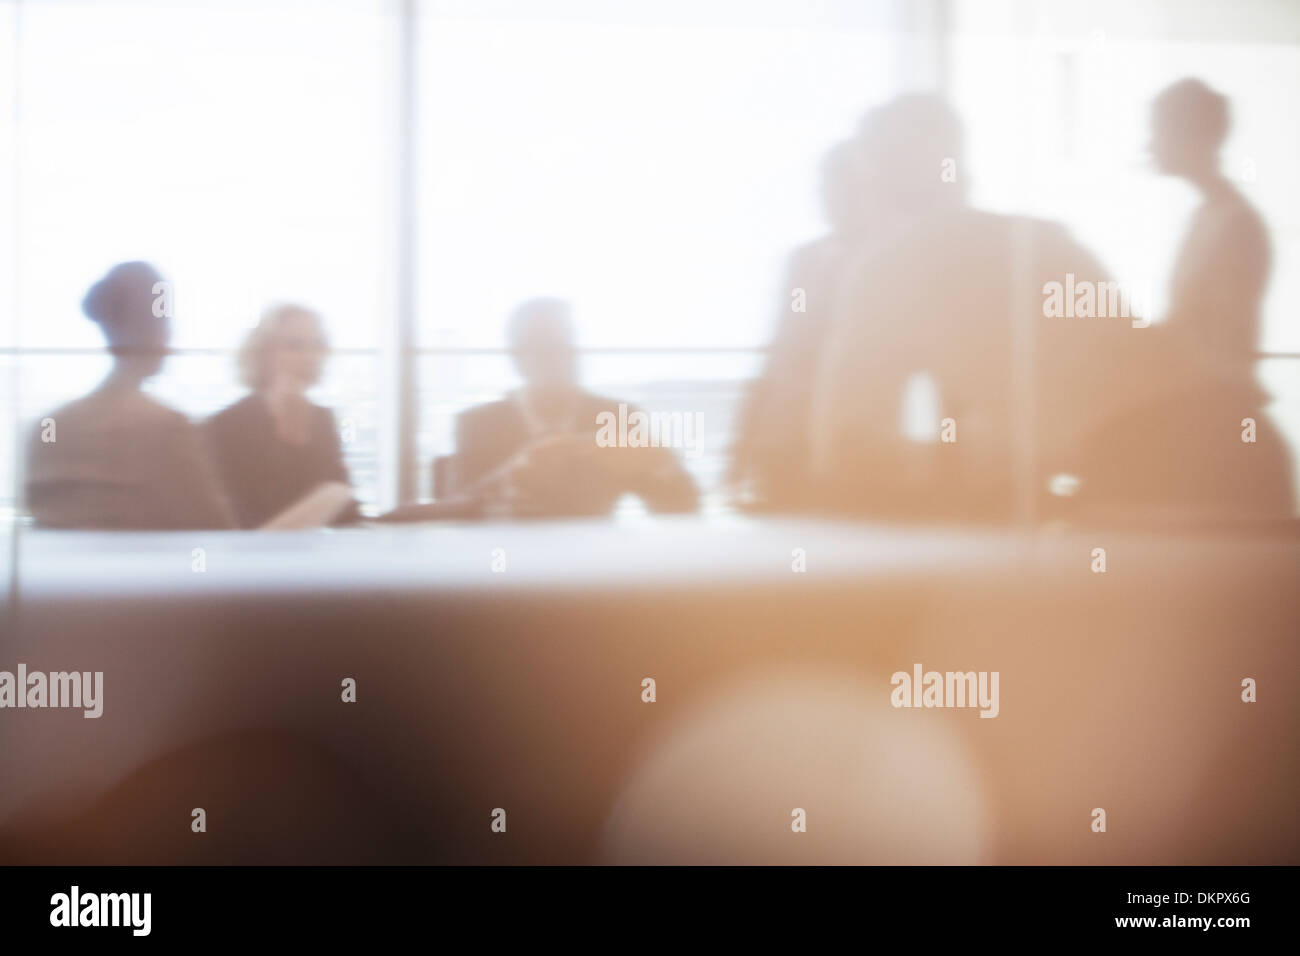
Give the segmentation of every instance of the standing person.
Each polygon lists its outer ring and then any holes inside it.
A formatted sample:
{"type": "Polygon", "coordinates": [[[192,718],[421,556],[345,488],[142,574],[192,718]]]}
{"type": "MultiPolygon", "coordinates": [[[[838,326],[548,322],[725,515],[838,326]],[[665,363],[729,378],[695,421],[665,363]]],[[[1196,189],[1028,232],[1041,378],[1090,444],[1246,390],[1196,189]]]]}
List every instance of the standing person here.
{"type": "Polygon", "coordinates": [[[1077,442],[1077,473],[1086,475],[1081,503],[1121,504],[1131,513],[1195,521],[1288,520],[1295,514],[1295,480],[1285,440],[1265,411],[1271,397],[1255,380],[1253,368],[1260,327],[1260,310],[1269,275],[1271,254],[1268,234],[1257,212],[1221,172],[1219,153],[1229,129],[1229,101],[1197,79],[1183,79],[1166,88],[1154,100],[1151,113],[1151,154],[1157,171],[1186,180],[1202,197],[1175,262],[1165,321],[1141,332],[1141,398],[1077,442]]]}
{"type": "Polygon", "coordinates": [[[781,290],[780,314],[762,373],[751,383],[740,410],[728,475],[729,484],[758,508],[782,510],[797,506],[808,492],[812,450],[808,424],[812,384],[825,343],[838,284],[866,230],[861,146],[856,139],[837,143],[823,158],[821,196],[829,229],[825,235],[796,248],[789,257],[781,290]]]}
{"type": "Polygon", "coordinates": [[[1059,224],[980,210],[967,201],[962,123],[945,100],[926,94],[906,94],[872,110],[860,131],[868,179],[887,191],[889,201],[871,217],[889,225],[875,242],[862,246],[841,281],[816,375],[810,385],[816,506],[834,513],[922,519],[1008,521],[1058,472],[1077,435],[1127,401],[1133,340],[1127,322],[1072,322],[1043,318],[1041,289],[1070,275],[1091,283],[1107,280],[1103,266],[1059,224]],[[919,442],[901,429],[908,382],[919,373],[930,378],[938,395],[937,420],[926,423],[933,439],[919,442]]]}
{"type": "MultiPolygon", "coordinates": [[[[311,402],[305,393],[319,381],[328,346],[319,315],[299,305],[279,305],[267,311],[249,335],[239,355],[240,374],[251,394],[213,416],[206,425],[217,468],[241,527],[259,527],[327,482],[350,484],[332,411],[311,402]]],[[[354,500],[334,520],[339,523],[357,519],[359,513],[354,500]]]]}
{"type": "Polygon", "coordinates": [[[165,283],[158,271],[143,261],[117,264],[89,290],[82,303],[83,312],[101,328],[114,361],[111,372],[94,391],[45,415],[31,436],[27,463],[26,504],[37,525],[60,528],[152,530],[232,527],[233,521],[207,460],[199,431],[183,414],[144,394],[142,385],[162,369],[171,332],[167,310],[157,308],[165,283]]]}
{"type": "Polygon", "coordinates": [[[1260,309],[1272,265],[1268,233],[1253,206],[1222,173],[1219,153],[1230,129],[1229,101],[1197,79],[1184,79],[1164,89],[1153,102],[1151,152],[1157,170],[1187,181],[1202,198],[1178,254],[1171,282],[1166,324],[1171,334],[1181,339],[1221,375],[1240,381],[1252,379],[1253,354],[1260,336],[1260,309]]]}

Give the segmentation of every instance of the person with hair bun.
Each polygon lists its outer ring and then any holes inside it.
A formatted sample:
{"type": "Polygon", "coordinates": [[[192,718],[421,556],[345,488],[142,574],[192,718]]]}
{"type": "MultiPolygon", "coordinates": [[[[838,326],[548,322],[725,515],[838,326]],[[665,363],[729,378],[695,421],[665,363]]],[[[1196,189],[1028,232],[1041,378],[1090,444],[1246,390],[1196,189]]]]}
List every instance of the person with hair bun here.
{"type": "Polygon", "coordinates": [[[1180,249],[1171,283],[1166,321],[1172,333],[1186,340],[1215,375],[1243,381],[1253,378],[1253,355],[1260,338],[1260,314],[1271,268],[1271,250],[1267,230],[1257,212],[1221,170],[1220,152],[1230,130],[1230,105],[1228,99],[1197,79],[1187,78],[1168,86],[1156,97],[1151,110],[1151,154],[1158,172],[1184,179],[1202,198],[1180,249]]]}
{"type": "Polygon", "coordinates": [[[1150,151],[1156,171],[1185,180],[1202,198],[1176,257],[1164,321],[1129,335],[1128,403],[1076,441],[1073,462],[1062,470],[1083,477],[1082,489],[1069,499],[1069,508],[1108,509],[1132,520],[1264,523],[1290,521],[1296,508],[1293,468],[1283,436],[1266,413],[1272,396],[1255,380],[1254,363],[1260,330],[1260,314],[1271,266],[1270,240],[1262,218],[1222,171],[1220,153],[1230,128],[1230,101],[1198,79],[1188,77],[1163,89],[1152,103],[1150,151]],[[1254,433],[1247,442],[1243,427],[1254,433]]]}
{"type": "MultiPolygon", "coordinates": [[[[240,375],[251,394],[213,416],[205,425],[222,482],[243,528],[261,527],[326,484],[350,485],[332,412],[308,400],[306,392],[319,381],[328,347],[320,317],[308,308],[292,304],[281,304],[268,309],[248,336],[239,355],[240,375]]],[[[355,501],[346,500],[346,489],[340,489],[345,503],[332,519],[334,524],[353,522],[361,516],[355,501]]]]}
{"type": "Polygon", "coordinates": [[[111,373],[94,391],[43,416],[29,442],[26,484],[26,506],[39,526],[63,528],[142,530],[232,528],[233,518],[208,465],[200,432],[184,415],[143,393],[141,385],[163,367],[171,330],[167,310],[157,308],[164,279],[151,265],[140,261],[116,265],[89,290],[82,303],[83,312],[101,328],[114,361],[111,373]]]}

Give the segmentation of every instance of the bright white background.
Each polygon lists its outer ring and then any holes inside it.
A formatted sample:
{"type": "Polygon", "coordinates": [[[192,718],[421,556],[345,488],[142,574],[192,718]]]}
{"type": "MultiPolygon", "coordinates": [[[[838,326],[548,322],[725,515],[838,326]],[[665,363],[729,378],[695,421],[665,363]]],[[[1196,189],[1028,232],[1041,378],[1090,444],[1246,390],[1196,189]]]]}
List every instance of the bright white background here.
{"type": "MultiPolygon", "coordinates": [[[[908,32],[934,4],[781,0],[429,0],[418,5],[414,196],[400,194],[397,122],[402,6],[397,0],[0,0],[0,245],[1,368],[22,385],[1,394],[5,449],[14,448],[15,424],[89,389],[106,368],[97,330],[78,310],[85,288],[115,261],[152,260],[176,283],[175,345],[183,350],[150,387],[195,416],[239,397],[230,354],[265,305],[286,298],[319,308],[339,349],[317,397],[358,430],[347,456],[363,499],[385,505],[396,487],[391,392],[397,317],[399,216],[415,213],[416,345],[423,349],[500,346],[507,309],[528,295],[559,294],[574,300],[582,343],[592,349],[732,348],[736,351],[592,353],[583,362],[592,386],[653,406],[704,411],[706,456],[693,466],[710,482],[722,463],[735,396],[756,368],[784,294],[777,288],[786,252],[821,231],[815,175],[822,152],[852,131],[864,109],[928,75],[932,37],[908,32]]],[[[1263,348],[1300,352],[1300,130],[1293,113],[1300,82],[1300,12],[1260,1],[1234,4],[1229,31],[1212,5],[1157,2],[1075,4],[958,0],[950,5],[947,84],[967,123],[971,198],[985,206],[1061,219],[1123,279],[1162,286],[1193,199],[1181,185],[1153,176],[1143,155],[1149,97],[1172,79],[1197,74],[1232,97],[1236,121],[1227,160],[1272,229],[1275,259],[1263,348]]],[[[449,449],[452,415],[513,383],[501,355],[422,354],[418,361],[420,466],[449,449]]],[[[1300,442],[1299,362],[1263,362],[1260,377],[1280,396],[1275,415],[1300,442]]],[[[14,460],[4,455],[4,489],[15,487],[14,460]]]]}

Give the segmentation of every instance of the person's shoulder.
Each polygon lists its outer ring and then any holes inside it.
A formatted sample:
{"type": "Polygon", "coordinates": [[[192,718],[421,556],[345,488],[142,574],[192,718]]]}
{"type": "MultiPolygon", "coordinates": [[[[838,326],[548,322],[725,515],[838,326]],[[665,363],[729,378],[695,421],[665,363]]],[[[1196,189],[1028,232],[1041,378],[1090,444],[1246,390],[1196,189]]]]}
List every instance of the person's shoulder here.
{"type": "Polygon", "coordinates": [[[1040,265],[1049,264],[1071,268],[1075,266],[1089,272],[1091,278],[1099,278],[1104,270],[1086,246],[1079,240],[1068,226],[1058,221],[1029,215],[1008,215],[999,217],[1003,220],[1002,227],[1013,250],[1022,247],[1032,251],[1035,262],[1040,265]]]}
{"type": "Polygon", "coordinates": [[[1034,242],[1076,243],[1068,227],[1059,221],[1026,214],[1008,214],[981,210],[973,211],[971,219],[981,229],[1002,234],[1009,238],[1022,237],[1034,242]]]}
{"type": "Polygon", "coordinates": [[[142,422],[147,421],[151,426],[159,429],[188,432],[197,428],[195,421],[185,413],[143,393],[139,393],[139,402],[133,404],[133,409],[142,422]]]}
{"type": "Polygon", "coordinates": [[[62,429],[66,432],[69,427],[76,429],[79,423],[89,418],[94,405],[88,404],[87,397],[83,396],[42,412],[37,418],[29,423],[27,430],[28,444],[39,448],[47,445],[55,446],[57,441],[51,441],[48,436],[52,434],[57,438],[58,430],[62,429]]]}
{"type": "Polygon", "coordinates": [[[191,438],[199,434],[199,427],[195,420],[183,412],[145,393],[137,391],[130,394],[115,395],[112,401],[97,403],[93,411],[86,417],[81,419],[80,427],[83,431],[91,427],[116,435],[131,435],[131,441],[165,453],[187,445],[191,438]]]}
{"type": "Polygon", "coordinates": [[[1008,239],[1019,236],[1034,241],[1054,240],[1061,241],[1073,241],[1069,229],[1058,221],[1021,213],[1005,213],[966,206],[945,214],[936,224],[942,230],[1008,239]]]}
{"type": "Polygon", "coordinates": [[[93,411],[96,406],[93,397],[93,395],[82,396],[45,411],[40,417],[41,420],[53,419],[56,423],[60,420],[65,420],[83,417],[93,411]]]}
{"type": "Polygon", "coordinates": [[[220,427],[231,423],[245,421],[256,414],[258,410],[257,405],[259,400],[254,392],[250,393],[212,414],[206,421],[210,424],[220,427]]]}
{"type": "Polygon", "coordinates": [[[269,419],[261,400],[254,391],[214,413],[201,422],[202,431],[219,443],[234,442],[243,443],[247,442],[249,433],[265,426],[269,419]]]}
{"type": "Polygon", "coordinates": [[[1207,204],[1206,212],[1216,224],[1242,238],[1267,237],[1267,228],[1261,215],[1246,195],[1233,187],[1219,199],[1212,203],[1207,204]]]}
{"type": "Polygon", "coordinates": [[[335,425],[336,417],[332,408],[313,402],[308,402],[311,409],[311,415],[320,422],[328,424],[331,428],[335,425]]]}
{"type": "Polygon", "coordinates": [[[583,390],[580,395],[578,402],[579,411],[584,418],[596,416],[606,412],[618,415],[621,407],[628,413],[639,410],[634,403],[624,399],[601,395],[583,390]]]}
{"type": "Polygon", "coordinates": [[[468,407],[456,415],[457,428],[471,429],[489,426],[517,413],[512,402],[509,398],[491,401],[468,407]]]}
{"type": "Polygon", "coordinates": [[[820,237],[796,246],[787,256],[787,271],[796,275],[820,268],[835,254],[839,244],[830,237],[820,237]]]}
{"type": "Polygon", "coordinates": [[[925,263],[927,268],[953,258],[964,260],[974,254],[993,255],[1007,245],[1013,232],[1014,217],[963,205],[952,205],[897,222],[886,242],[873,245],[866,262],[877,271],[887,276],[893,275],[902,266],[907,266],[906,273],[915,263],[925,263]]]}
{"type": "Polygon", "coordinates": [[[110,389],[87,395],[77,403],[76,413],[91,417],[102,417],[124,425],[145,425],[152,428],[191,427],[192,420],[181,411],[138,389],[110,389]]]}

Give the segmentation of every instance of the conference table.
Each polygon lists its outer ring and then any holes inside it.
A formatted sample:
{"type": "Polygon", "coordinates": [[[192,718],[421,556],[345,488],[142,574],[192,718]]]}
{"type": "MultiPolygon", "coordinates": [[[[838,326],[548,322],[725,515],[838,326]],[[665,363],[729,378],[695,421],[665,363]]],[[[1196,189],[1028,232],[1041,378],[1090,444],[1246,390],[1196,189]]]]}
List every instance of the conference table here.
{"type": "MultiPolygon", "coordinates": [[[[0,670],[103,672],[103,716],[40,708],[0,710],[0,827],[22,835],[26,820],[96,812],[99,829],[158,827],[131,814],[162,783],[139,784],[127,803],[109,797],[158,758],[234,734],[264,733],[329,754],[417,838],[409,861],[437,863],[1296,863],[1300,855],[1299,695],[1300,535],[1280,533],[934,526],[720,515],[592,521],[443,523],[270,533],[228,532],[110,533],[10,529],[0,670]],[[997,675],[996,711],[941,696],[926,707],[896,677],[932,671],[997,675]]],[[[165,860],[189,862],[190,809],[159,801],[149,814],[180,814],[165,860]]],[[[241,800],[257,803],[257,780],[241,779],[241,800]]],[[[298,815],[271,803],[267,814],[298,815]]]]}

